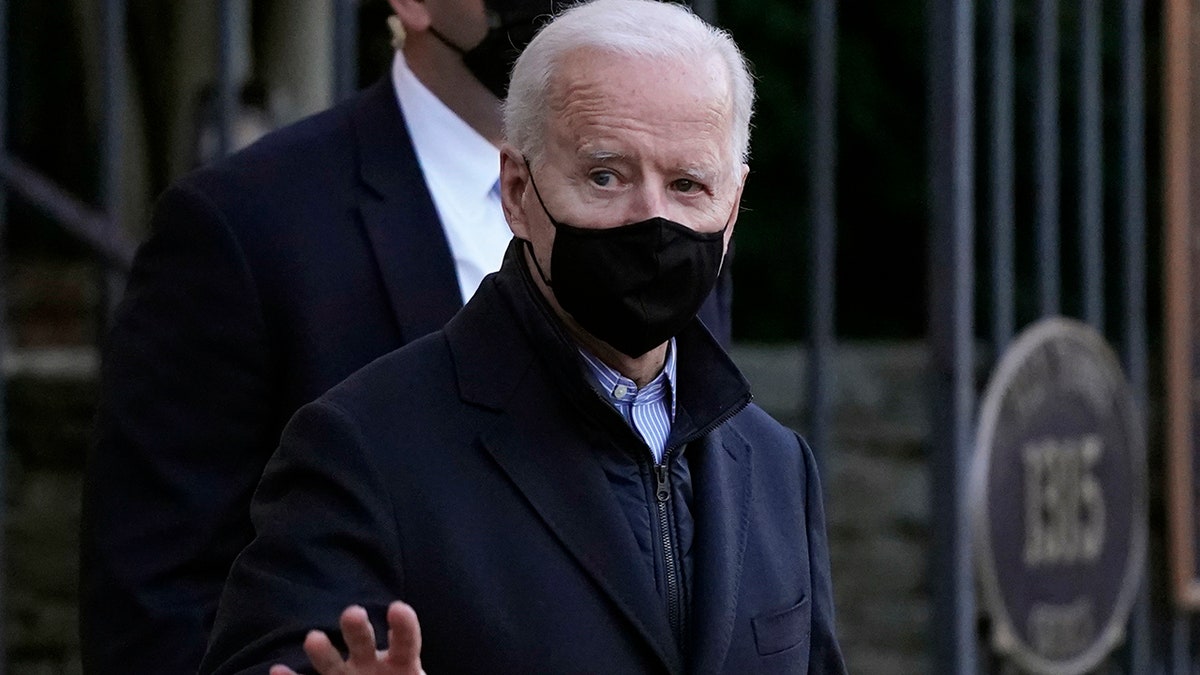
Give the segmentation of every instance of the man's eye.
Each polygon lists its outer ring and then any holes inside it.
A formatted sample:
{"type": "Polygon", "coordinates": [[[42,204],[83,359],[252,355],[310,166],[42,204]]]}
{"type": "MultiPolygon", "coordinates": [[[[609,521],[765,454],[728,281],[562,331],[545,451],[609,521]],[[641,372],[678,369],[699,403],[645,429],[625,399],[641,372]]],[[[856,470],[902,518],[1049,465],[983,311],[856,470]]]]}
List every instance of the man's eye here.
{"type": "Polygon", "coordinates": [[[688,179],[679,179],[673,182],[674,189],[679,192],[688,193],[694,192],[700,190],[702,186],[698,182],[688,179]]]}
{"type": "Polygon", "coordinates": [[[596,171],[589,175],[590,180],[597,186],[604,187],[610,186],[615,178],[613,173],[609,171],[596,171]]]}

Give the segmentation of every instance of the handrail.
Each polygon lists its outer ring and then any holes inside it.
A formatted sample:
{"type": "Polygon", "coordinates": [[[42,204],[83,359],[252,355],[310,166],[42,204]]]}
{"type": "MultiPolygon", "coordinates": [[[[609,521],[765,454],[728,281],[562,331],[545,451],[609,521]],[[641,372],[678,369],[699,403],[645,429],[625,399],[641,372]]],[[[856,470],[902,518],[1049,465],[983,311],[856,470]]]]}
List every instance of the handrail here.
{"type": "Polygon", "coordinates": [[[66,231],[98,257],[107,267],[126,273],[131,269],[136,245],[121,231],[114,226],[105,215],[83,203],[32,167],[12,155],[0,154],[0,179],[12,192],[55,220],[66,231]]]}

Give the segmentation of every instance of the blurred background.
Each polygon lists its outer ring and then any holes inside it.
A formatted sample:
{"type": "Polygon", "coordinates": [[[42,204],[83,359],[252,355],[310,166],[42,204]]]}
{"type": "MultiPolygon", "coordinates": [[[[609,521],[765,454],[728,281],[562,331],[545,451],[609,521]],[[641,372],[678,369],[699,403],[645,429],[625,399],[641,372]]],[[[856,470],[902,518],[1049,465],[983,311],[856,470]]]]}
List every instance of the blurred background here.
{"type": "MultiPolygon", "coordinates": [[[[972,588],[971,574],[944,562],[968,551],[956,523],[967,506],[953,499],[971,453],[959,432],[974,425],[973,410],[946,403],[969,387],[972,401],[1013,333],[1044,314],[1082,317],[1107,336],[1122,359],[1148,428],[1150,553],[1141,592],[1120,647],[1100,667],[1101,672],[1194,672],[1191,620],[1172,601],[1167,556],[1162,390],[1164,2],[1124,0],[888,0],[874,1],[711,0],[695,9],[730,31],[755,66],[759,100],[735,255],[734,353],[764,407],[811,438],[823,466],[840,637],[853,673],[1003,672],[1006,666],[989,655],[986,620],[961,588],[972,588]]],[[[3,643],[8,673],[79,673],[76,598],[80,475],[95,403],[98,344],[157,195],[176,177],[275,128],[323,108],[383,76],[392,58],[385,0],[0,0],[0,285],[3,367],[3,643]]]]}

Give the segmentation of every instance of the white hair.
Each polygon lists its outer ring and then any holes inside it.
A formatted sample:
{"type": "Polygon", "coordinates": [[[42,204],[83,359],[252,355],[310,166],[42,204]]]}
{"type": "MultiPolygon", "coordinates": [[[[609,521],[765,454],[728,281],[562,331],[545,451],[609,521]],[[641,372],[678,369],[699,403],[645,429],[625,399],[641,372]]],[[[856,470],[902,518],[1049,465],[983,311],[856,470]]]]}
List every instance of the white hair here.
{"type": "Polygon", "coordinates": [[[567,54],[580,49],[590,48],[619,55],[704,62],[715,57],[724,65],[729,89],[732,155],[745,163],[749,153],[750,122],[753,112],[754,90],[748,62],[728,33],[707,24],[682,5],[655,0],[590,0],[565,10],[540,31],[517,60],[512,73],[508,97],[504,106],[504,130],[507,141],[531,158],[539,157],[544,146],[545,122],[555,71],[567,54]]]}

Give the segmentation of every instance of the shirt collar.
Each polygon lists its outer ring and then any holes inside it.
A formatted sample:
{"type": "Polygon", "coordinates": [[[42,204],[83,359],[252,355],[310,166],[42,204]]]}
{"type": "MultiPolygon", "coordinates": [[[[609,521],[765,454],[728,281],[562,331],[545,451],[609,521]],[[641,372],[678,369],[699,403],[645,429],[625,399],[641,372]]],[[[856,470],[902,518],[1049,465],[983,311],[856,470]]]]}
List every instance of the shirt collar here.
{"type": "Polygon", "coordinates": [[[431,184],[443,185],[453,189],[457,194],[485,197],[495,188],[499,179],[499,153],[496,147],[450,109],[418,79],[408,66],[401,50],[396,50],[392,70],[392,76],[399,105],[425,178],[431,184]]]}
{"type": "Polygon", "coordinates": [[[610,402],[637,406],[667,401],[671,419],[675,417],[675,400],[674,383],[676,371],[676,355],[675,338],[668,341],[666,357],[663,368],[657,376],[643,387],[639,389],[634,382],[602,361],[583,347],[578,348],[585,363],[593,385],[610,402]]]}

